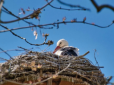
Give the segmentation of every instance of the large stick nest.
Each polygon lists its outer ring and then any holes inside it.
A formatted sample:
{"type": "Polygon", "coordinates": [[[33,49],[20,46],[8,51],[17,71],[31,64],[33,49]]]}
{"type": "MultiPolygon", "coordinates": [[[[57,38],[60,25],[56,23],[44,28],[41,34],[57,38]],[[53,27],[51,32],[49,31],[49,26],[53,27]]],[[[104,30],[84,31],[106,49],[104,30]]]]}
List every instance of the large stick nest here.
{"type": "Polygon", "coordinates": [[[9,60],[3,64],[2,63],[0,67],[1,73],[0,71],[1,78],[0,78],[2,82],[7,81],[11,81],[21,83],[25,83],[25,81],[35,80],[39,80],[36,82],[40,82],[45,79],[50,78],[66,78],[66,80],[68,80],[72,82],[85,82],[91,85],[102,85],[106,84],[106,80],[105,80],[104,76],[101,71],[100,71],[98,66],[94,66],[87,58],[84,58],[85,55],[89,53],[88,52],[83,55],[79,56],[58,56],[49,52],[44,52],[42,53],[38,52],[34,52],[30,51],[23,55],[17,56],[14,59],[10,60],[9,60]],[[70,77],[71,79],[71,80],[69,79],[70,77]]]}

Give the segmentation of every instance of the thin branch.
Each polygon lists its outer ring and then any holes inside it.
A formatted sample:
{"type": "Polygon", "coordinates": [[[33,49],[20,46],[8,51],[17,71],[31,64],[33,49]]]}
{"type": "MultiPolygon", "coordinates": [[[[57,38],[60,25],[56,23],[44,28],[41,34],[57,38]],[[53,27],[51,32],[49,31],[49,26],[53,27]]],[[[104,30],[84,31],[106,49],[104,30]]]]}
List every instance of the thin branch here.
{"type": "Polygon", "coordinates": [[[60,0],[56,0],[63,5],[71,7],[76,8],[76,7],[81,9],[84,10],[91,10],[84,7],[78,5],[74,5],[63,2],[60,0]]]}
{"type": "Polygon", "coordinates": [[[98,4],[94,1],[96,0],[91,0],[92,4],[94,5],[97,10],[97,12],[99,12],[104,8],[108,8],[112,10],[113,11],[114,11],[114,7],[106,4],[104,5],[98,6],[98,4]]]}
{"type": "MultiPolygon", "coordinates": [[[[0,53],[8,52],[8,51],[25,51],[25,48],[18,46],[18,48],[24,49],[23,50],[20,50],[20,49],[11,49],[11,50],[4,50],[4,51],[0,51],[0,53]]],[[[26,49],[26,50],[29,50],[29,51],[34,48],[33,48],[26,49]],[[30,49],[30,50],[29,49],[30,49]]]]}
{"type": "MultiPolygon", "coordinates": [[[[10,29],[5,30],[1,30],[0,33],[5,32],[16,30],[21,29],[34,27],[38,26],[39,27],[51,25],[54,26],[55,24],[59,24],[70,23],[81,23],[90,25],[95,26],[101,28],[107,28],[111,26],[111,24],[112,26],[114,22],[113,22],[110,24],[106,26],[102,26],[95,24],[90,23],[81,21],[73,21],[75,22],[67,21],[62,22],[64,21],[60,22],[52,23],[39,25],[31,26],[21,27],[10,29]]],[[[50,28],[45,28],[48,29],[54,29],[52,27],[50,28]]]]}
{"type": "Polygon", "coordinates": [[[0,57],[0,59],[7,61],[9,61],[7,59],[0,57]]]}
{"type": "Polygon", "coordinates": [[[7,11],[2,9],[2,11],[8,14],[9,14],[7,11]]]}
{"type": "MultiPolygon", "coordinates": [[[[107,80],[107,84],[109,84],[110,80],[114,77],[112,76],[110,76],[107,80]]],[[[113,85],[112,83],[111,85],[113,85]]]]}
{"type": "MultiPolygon", "coordinates": [[[[27,44],[38,46],[46,44],[48,45],[48,43],[46,43],[47,37],[46,35],[45,37],[45,41],[41,44],[33,44],[26,40],[26,38],[24,38],[16,34],[10,30],[11,33],[15,36],[20,38],[21,39],[25,40],[25,42],[29,43],[27,44]]],[[[0,24],[0,26],[1,26],[6,29],[9,30],[8,28],[0,24]]]]}
{"type": "Polygon", "coordinates": [[[0,23],[5,23],[3,24],[15,22],[21,20],[26,19],[31,16],[32,16],[37,13],[44,8],[50,4],[53,0],[51,0],[51,1],[42,7],[33,12],[33,13],[21,18],[15,20],[7,21],[1,21],[0,19],[0,23]]]}
{"type": "MultiPolygon", "coordinates": [[[[21,29],[25,28],[38,27],[41,25],[36,25],[34,26],[29,26],[16,28],[4,30],[0,31],[0,33],[10,31],[21,29]]],[[[54,29],[52,27],[50,28],[40,28],[43,29],[54,29]]]]}
{"type": "MultiPolygon", "coordinates": [[[[3,52],[11,58],[9,59],[13,59],[12,56],[10,56],[7,52],[3,52]]],[[[1,47],[0,50],[4,51],[1,47]]]]}
{"type": "Polygon", "coordinates": [[[95,54],[97,50],[95,49],[94,53],[94,57],[96,62],[98,65],[99,66],[98,62],[96,58],[95,54]]]}
{"type": "Polygon", "coordinates": [[[1,18],[1,11],[4,0],[0,0],[0,20],[1,18]]]}
{"type": "Polygon", "coordinates": [[[113,22],[110,24],[106,26],[99,26],[99,25],[86,22],[80,21],[73,21],[75,22],[69,21],[61,21],[63,22],[59,22],[47,24],[39,25],[40,26],[44,26],[51,25],[60,24],[73,23],[82,23],[95,26],[97,27],[104,28],[110,27],[114,22],[113,22]]]}
{"type": "Polygon", "coordinates": [[[85,54],[75,57],[71,60],[67,61],[71,63],[75,60],[82,58],[88,54],[89,53],[91,52],[87,51],[85,54]]]}
{"type": "Polygon", "coordinates": [[[0,51],[0,53],[2,53],[10,51],[23,51],[25,50],[13,49],[12,50],[8,50],[0,51]]]}
{"type": "Polygon", "coordinates": [[[18,48],[20,48],[26,51],[30,51],[31,50],[18,46],[18,48]]]}
{"type": "MultiPolygon", "coordinates": [[[[55,8],[55,9],[62,9],[62,10],[75,11],[75,10],[85,10],[85,9],[66,9],[66,8],[62,8],[62,7],[55,7],[55,6],[53,6],[53,5],[49,4],[52,8],[55,8]]],[[[90,11],[88,10],[88,11],[90,11]]],[[[87,10],[87,9],[86,9],[87,10]]]]}
{"type": "MultiPolygon", "coordinates": [[[[10,11],[6,8],[3,6],[3,8],[7,11],[1,10],[19,19],[21,18],[17,16],[10,11]]],[[[32,23],[25,20],[21,20],[29,24],[31,24],[35,26],[36,28],[36,25],[32,23]]]]}

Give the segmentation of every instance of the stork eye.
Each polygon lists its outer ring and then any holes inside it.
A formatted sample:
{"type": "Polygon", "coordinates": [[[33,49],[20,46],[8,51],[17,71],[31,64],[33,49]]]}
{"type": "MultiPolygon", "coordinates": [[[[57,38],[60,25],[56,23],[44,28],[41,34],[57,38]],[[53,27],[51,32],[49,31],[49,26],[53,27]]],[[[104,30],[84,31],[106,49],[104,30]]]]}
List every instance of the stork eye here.
{"type": "Polygon", "coordinates": [[[62,43],[61,41],[59,45],[62,43]]]}

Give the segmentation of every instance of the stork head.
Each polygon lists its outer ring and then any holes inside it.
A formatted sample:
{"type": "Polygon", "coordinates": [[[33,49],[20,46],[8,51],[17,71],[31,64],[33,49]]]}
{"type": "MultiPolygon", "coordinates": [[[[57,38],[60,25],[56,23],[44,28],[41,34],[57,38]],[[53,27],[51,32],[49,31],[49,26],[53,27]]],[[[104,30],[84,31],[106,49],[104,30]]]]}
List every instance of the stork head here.
{"type": "Polygon", "coordinates": [[[64,39],[60,39],[57,43],[57,47],[55,49],[53,53],[54,53],[61,48],[65,46],[68,46],[68,42],[64,39]]]}

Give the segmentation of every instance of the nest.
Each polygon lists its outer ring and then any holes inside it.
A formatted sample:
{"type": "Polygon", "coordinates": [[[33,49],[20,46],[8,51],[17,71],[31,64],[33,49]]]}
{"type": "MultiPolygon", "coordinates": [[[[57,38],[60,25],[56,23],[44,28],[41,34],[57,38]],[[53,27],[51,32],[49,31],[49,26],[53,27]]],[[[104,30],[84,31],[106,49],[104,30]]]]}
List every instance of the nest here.
{"type": "Polygon", "coordinates": [[[44,82],[50,79],[54,79],[61,78],[61,80],[64,80],[75,83],[86,83],[88,85],[102,85],[106,84],[106,78],[105,80],[104,76],[101,71],[100,71],[98,66],[95,66],[86,58],[83,57],[89,53],[90,52],[85,53],[84,55],[78,56],[58,56],[49,52],[42,52],[44,53],[30,51],[23,55],[17,56],[13,59],[11,60],[9,60],[3,64],[1,64],[0,69],[1,70],[0,75],[1,75],[0,79],[3,84],[6,81],[8,81],[20,84],[24,83],[28,84],[25,82],[32,80],[30,81],[35,81],[35,84],[39,84],[44,82]]]}

